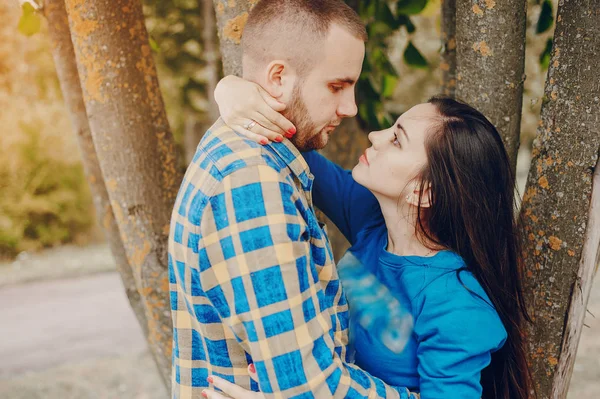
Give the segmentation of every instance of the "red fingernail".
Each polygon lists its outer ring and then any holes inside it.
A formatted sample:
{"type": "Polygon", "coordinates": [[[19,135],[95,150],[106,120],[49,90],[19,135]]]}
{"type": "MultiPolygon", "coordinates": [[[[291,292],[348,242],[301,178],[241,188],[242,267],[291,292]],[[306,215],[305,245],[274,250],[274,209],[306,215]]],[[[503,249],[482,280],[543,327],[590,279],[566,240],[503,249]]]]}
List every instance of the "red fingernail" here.
{"type": "Polygon", "coordinates": [[[267,139],[262,139],[260,142],[260,144],[265,145],[269,142],[268,141],[267,139]]]}
{"type": "Polygon", "coordinates": [[[287,137],[289,139],[293,137],[294,135],[295,134],[287,133],[286,132],[285,137],[287,137]]]}
{"type": "Polygon", "coordinates": [[[207,391],[202,391],[201,393],[204,398],[208,398],[208,396],[206,392],[207,391]]]}
{"type": "Polygon", "coordinates": [[[208,378],[207,376],[207,381],[212,384],[213,382],[213,378],[214,377],[210,376],[208,378]]]}
{"type": "Polygon", "coordinates": [[[249,367],[250,372],[254,373],[256,372],[254,364],[250,364],[249,367]]]}
{"type": "Polygon", "coordinates": [[[281,142],[283,141],[283,137],[281,136],[277,136],[275,139],[276,142],[281,142]]]}
{"type": "Polygon", "coordinates": [[[294,135],[296,133],[296,129],[297,128],[293,127],[289,129],[288,132],[289,134],[294,135]]]}

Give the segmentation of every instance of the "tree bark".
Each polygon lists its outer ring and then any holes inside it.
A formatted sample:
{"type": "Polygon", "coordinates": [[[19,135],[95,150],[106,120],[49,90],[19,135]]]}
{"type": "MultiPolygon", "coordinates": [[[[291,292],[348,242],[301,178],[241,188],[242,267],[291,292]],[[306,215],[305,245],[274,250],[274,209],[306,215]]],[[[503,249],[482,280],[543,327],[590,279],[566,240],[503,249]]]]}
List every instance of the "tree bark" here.
{"type": "Polygon", "coordinates": [[[457,82],[456,97],[468,102],[484,114],[498,128],[510,157],[513,171],[516,167],[516,160],[519,142],[523,88],[524,82],[526,10],[527,0],[458,0],[456,4],[456,41],[457,45],[456,64],[457,82]]]}
{"type": "Polygon", "coordinates": [[[189,108],[184,109],[184,137],[185,157],[186,163],[190,163],[194,156],[197,146],[206,131],[219,117],[219,110],[214,98],[214,92],[221,75],[220,55],[218,49],[218,42],[216,21],[213,0],[199,0],[198,3],[203,24],[202,31],[202,57],[205,63],[206,79],[205,83],[206,87],[205,94],[208,106],[205,113],[204,111],[199,118],[198,113],[189,108]]]}
{"type": "Polygon", "coordinates": [[[125,251],[110,203],[93,142],[87,117],[76,64],[75,55],[70,34],[66,10],[63,0],[45,0],[43,7],[43,12],[48,24],[48,28],[56,70],[67,109],[75,132],[82,157],[82,162],[91,191],[96,211],[97,218],[102,226],[131,306],[146,336],[148,332],[146,316],[125,251]]]}
{"type": "Polygon", "coordinates": [[[224,73],[228,75],[232,74],[238,76],[242,76],[242,55],[240,43],[243,29],[247,21],[248,15],[253,6],[258,0],[213,0],[216,14],[218,33],[224,73]]]}
{"type": "Polygon", "coordinates": [[[542,106],[541,120],[534,146],[532,163],[522,207],[523,222],[526,235],[524,250],[526,273],[525,285],[529,307],[534,323],[528,331],[529,350],[534,380],[539,398],[564,398],[571,372],[590,287],[598,251],[598,206],[592,203],[592,189],[596,203],[598,194],[598,159],[600,147],[600,84],[597,73],[597,66],[600,62],[600,19],[598,15],[598,0],[565,0],[559,4],[553,49],[545,89],[545,101],[542,106]],[[594,170],[597,180],[593,183],[594,170]]]}
{"type": "Polygon", "coordinates": [[[208,119],[212,124],[219,116],[219,111],[216,103],[214,99],[214,92],[220,76],[220,55],[218,50],[217,29],[214,5],[212,0],[201,0],[201,4],[203,25],[202,37],[203,47],[203,57],[206,61],[207,75],[206,83],[207,91],[207,97],[209,105],[208,110],[208,119]]]}
{"type": "Polygon", "coordinates": [[[178,170],[173,140],[165,113],[140,2],[133,0],[66,0],[66,6],[82,89],[91,131],[111,205],[129,263],[144,305],[147,321],[149,346],[166,385],[170,385],[172,335],[172,327],[169,302],[169,285],[167,249],[170,215],[182,176],[178,170]]]}
{"type": "Polygon", "coordinates": [[[442,0],[441,9],[441,28],[442,50],[442,59],[440,65],[442,73],[441,91],[444,94],[454,98],[456,94],[456,0],[442,0]]]}
{"type": "Polygon", "coordinates": [[[572,293],[566,319],[566,324],[558,366],[553,386],[552,398],[566,398],[572,374],[587,309],[587,305],[600,258],[600,168],[596,167],[594,174],[592,195],[585,241],[583,245],[582,256],[579,264],[577,278],[572,293]]]}

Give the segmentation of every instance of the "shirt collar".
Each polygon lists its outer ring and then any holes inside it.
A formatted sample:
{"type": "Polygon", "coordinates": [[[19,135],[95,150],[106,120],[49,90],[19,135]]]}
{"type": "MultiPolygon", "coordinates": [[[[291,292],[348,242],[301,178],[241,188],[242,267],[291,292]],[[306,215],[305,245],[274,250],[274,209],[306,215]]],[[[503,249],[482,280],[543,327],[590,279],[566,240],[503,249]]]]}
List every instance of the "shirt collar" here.
{"type": "Polygon", "coordinates": [[[305,190],[310,190],[311,183],[313,178],[308,165],[301,153],[289,140],[285,139],[280,143],[274,142],[268,145],[281,159],[290,168],[293,173],[299,180],[305,190]]]}

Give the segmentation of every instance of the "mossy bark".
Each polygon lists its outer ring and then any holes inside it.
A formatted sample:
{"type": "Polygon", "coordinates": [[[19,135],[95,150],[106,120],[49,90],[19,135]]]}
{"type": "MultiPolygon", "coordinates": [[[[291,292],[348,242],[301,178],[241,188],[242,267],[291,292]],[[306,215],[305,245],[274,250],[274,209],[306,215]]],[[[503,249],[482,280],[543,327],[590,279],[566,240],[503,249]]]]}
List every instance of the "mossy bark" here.
{"type": "Polygon", "coordinates": [[[144,306],[147,322],[149,347],[158,365],[158,369],[166,384],[170,386],[172,335],[172,327],[170,310],[167,250],[170,216],[182,177],[177,165],[173,139],[166,116],[140,2],[135,0],[66,0],[66,7],[82,90],[91,132],[108,194],[125,252],[144,306]]]}
{"type": "Polygon", "coordinates": [[[70,34],[66,10],[63,0],[45,0],[43,7],[43,12],[48,24],[48,32],[52,46],[52,52],[59,81],[64,99],[77,139],[87,180],[89,184],[95,206],[97,218],[103,229],[125,289],[130,304],[146,336],[148,332],[146,316],[125,251],[110,203],[91,134],[82,94],[74,51],[70,34]]]}
{"type": "Polygon", "coordinates": [[[519,143],[524,81],[526,12],[527,0],[456,0],[456,97],[469,103],[483,113],[499,130],[510,158],[513,170],[515,170],[519,143]]]}
{"type": "Polygon", "coordinates": [[[526,269],[525,284],[530,311],[535,322],[528,332],[530,359],[539,398],[565,398],[569,381],[598,252],[599,241],[598,234],[598,157],[600,149],[600,81],[597,70],[600,60],[600,33],[599,2],[586,0],[567,0],[560,1],[550,65],[546,82],[545,95],[537,137],[534,142],[533,158],[522,206],[522,213],[525,235],[524,253],[526,269]],[[596,203],[595,207],[591,206],[593,189],[596,203]]]}

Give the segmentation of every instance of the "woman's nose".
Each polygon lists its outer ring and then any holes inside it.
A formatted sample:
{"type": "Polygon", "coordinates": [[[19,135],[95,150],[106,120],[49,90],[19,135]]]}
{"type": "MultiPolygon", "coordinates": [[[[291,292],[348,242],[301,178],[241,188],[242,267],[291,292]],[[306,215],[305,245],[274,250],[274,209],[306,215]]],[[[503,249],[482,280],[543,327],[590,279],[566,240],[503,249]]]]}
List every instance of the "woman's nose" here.
{"type": "Polygon", "coordinates": [[[368,138],[371,143],[372,143],[374,148],[377,149],[378,145],[381,143],[382,139],[381,139],[385,130],[381,131],[374,131],[368,134],[368,138]]]}

